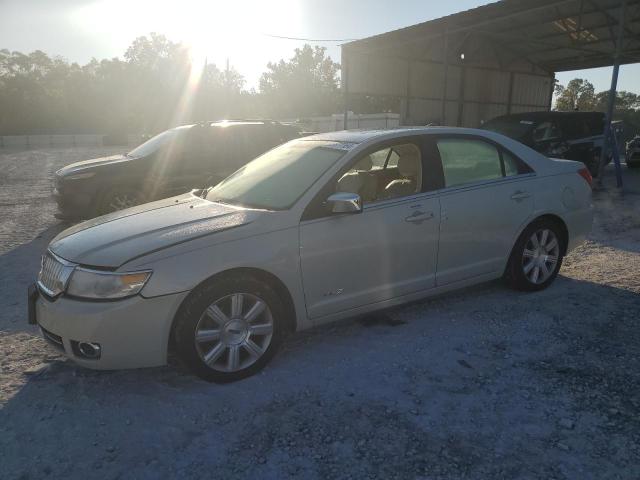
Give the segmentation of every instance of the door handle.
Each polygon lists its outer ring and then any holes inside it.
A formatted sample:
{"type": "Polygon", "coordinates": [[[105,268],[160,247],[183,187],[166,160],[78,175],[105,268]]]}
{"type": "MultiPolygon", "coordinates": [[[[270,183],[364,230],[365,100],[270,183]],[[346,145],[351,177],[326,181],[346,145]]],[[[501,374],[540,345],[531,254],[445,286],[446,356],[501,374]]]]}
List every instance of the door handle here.
{"type": "Polygon", "coordinates": [[[517,201],[525,199],[530,197],[532,195],[531,194],[525,191],[517,191],[512,194],[510,198],[517,201]]]}
{"type": "Polygon", "coordinates": [[[429,220],[434,218],[434,213],[431,211],[427,212],[415,211],[409,216],[405,218],[406,223],[407,222],[414,223],[420,223],[426,220],[429,220]]]}

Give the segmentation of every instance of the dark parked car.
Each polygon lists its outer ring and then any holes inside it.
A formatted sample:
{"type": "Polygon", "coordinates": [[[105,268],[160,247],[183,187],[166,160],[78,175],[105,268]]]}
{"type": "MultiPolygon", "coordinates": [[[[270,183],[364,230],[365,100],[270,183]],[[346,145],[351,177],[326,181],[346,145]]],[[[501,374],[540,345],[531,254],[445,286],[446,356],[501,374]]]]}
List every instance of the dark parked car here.
{"type": "Polygon", "coordinates": [[[626,144],[626,163],[628,168],[633,168],[640,167],[640,135],[636,135],[635,137],[626,144]]]}
{"type": "MultiPolygon", "coordinates": [[[[592,176],[597,176],[600,158],[600,153],[603,146],[605,114],[600,112],[528,112],[497,117],[485,123],[481,128],[494,131],[519,141],[548,157],[569,159],[582,162],[587,166],[592,176]]],[[[610,155],[606,155],[606,160],[610,162],[610,155]]]]}
{"type": "Polygon", "coordinates": [[[83,161],[68,165],[56,172],[54,194],[60,211],[55,215],[60,218],[88,218],[158,199],[186,192],[195,188],[202,188],[214,185],[259,155],[280,144],[300,136],[299,130],[293,126],[271,121],[224,121],[220,122],[206,122],[174,128],[159,134],[126,154],[83,161]]]}

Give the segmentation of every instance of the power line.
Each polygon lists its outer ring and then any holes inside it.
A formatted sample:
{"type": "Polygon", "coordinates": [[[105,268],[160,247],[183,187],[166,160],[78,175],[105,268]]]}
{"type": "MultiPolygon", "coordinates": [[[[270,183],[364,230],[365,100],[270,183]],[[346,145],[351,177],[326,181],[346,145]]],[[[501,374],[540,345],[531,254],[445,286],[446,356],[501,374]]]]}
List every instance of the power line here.
{"type": "Polygon", "coordinates": [[[320,42],[346,42],[358,40],[353,38],[333,39],[322,39],[314,38],[294,37],[275,35],[266,33],[262,33],[263,36],[280,39],[291,40],[301,41],[320,42]]]}

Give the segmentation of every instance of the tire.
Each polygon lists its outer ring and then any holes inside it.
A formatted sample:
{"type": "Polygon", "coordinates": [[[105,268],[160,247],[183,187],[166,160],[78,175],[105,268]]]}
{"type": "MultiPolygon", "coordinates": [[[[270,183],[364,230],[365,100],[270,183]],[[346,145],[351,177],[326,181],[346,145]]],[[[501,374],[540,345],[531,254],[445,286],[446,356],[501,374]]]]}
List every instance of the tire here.
{"type": "Polygon", "coordinates": [[[96,212],[97,215],[103,215],[127,208],[128,208],[147,202],[146,197],[142,191],[135,187],[115,187],[107,190],[101,194],[97,203],[96,212]]]}
{"type": "Polygon", "coordinates": [[[505,274],[505,279],[512,288],[522,291],[537,291],[545,289],[554,281],[561,267],[565,247],[563,234],[557,223],[547,219],[540,219],[527,226],[517,240],[512,250],[505,274]],[[534,234],[539,246],[535,246],[534,234]]]}
{"type": "Polygon", "coordinates": [[[190,370],[204,380],[220,383],[227,383],[251,376],[261,370],[276,353],[284,333],[285,308],[277,293],[270,285],[248,276],[226,277],[214,279],[197,288],[185,301],[176,315],[173,332],[177,354],[190,370]]]}

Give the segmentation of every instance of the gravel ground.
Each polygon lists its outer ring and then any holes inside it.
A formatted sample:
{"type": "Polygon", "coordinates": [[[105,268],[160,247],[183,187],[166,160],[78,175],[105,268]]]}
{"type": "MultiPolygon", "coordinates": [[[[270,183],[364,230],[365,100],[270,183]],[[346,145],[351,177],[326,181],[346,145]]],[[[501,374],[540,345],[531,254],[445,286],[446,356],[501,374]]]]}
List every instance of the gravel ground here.
{"type": "Polygon", "coordinates": [[[53,217],[54,205],[49,198],[51,177],[56,168],[76,160],[114,153],[114,149],[49,149],[0,152],[0,478],[237,478],[409,478],[640,479],[640,172],[625,171],[626,193],[613,193],[611,171],[607,178],[607,188],[594,194],[597,216],[590,240],[567,258],[557,281],[543,293],[527,294],[513,292],[497,281],[392,311],[391,320],[348,321],[295,335],[262,374],[225,386],[202,382],[178,367],[112,372],[95,372],[76,367],[53,352],[26,322],[26,287],[37,275],[39,256],[52,236],[63,227],[53,217]]]}

